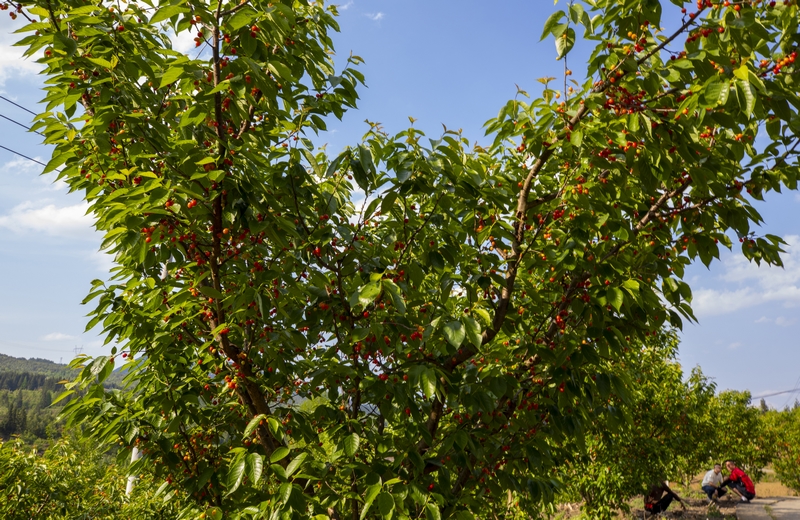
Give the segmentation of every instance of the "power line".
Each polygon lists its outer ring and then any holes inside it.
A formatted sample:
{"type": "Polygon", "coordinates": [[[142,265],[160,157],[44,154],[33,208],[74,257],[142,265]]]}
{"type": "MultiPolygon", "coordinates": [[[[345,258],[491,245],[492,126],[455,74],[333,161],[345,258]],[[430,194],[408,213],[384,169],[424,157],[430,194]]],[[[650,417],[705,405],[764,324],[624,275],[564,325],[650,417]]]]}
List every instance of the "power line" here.
{"type": "Polygon", "coordinates": [[[14,105],[19,108],[28,112],[35,116],[38,115],[38,114],[27,108],[1,95],[0,94],[0,99],[1,99],[9,103],[14,105]]]}
{"type": "Polygon", "coordinates": [[[800,387],[789,390],[760,395],[758,396],[753,396],[753,399],[758,399],[766,397],[770,397],[774,396],[779,395],[790,393],[800,392],[800,387]]]}
{"type": "Polygon", "coordinates": [[[45,135],[40,132],[31,130],[33,129],[9,117],[2,114],[0,114],[0,118],[6,119],[7,120],[29,131],[32,131],[42,136],[44,136],[45,135]]]}
{"type": "MultiPolygon", "coordinates": [[[[800,391],[800,377],[799,375],[795,383],[794,388],[795,391],[800,391]]],[[[788,404],[791,398],[790,394],[787,398],[786,402],[784,403],[784,407],[788,406],[788,404]]]]}
{"type": "Polygon", "coordinates": [[[1,148],[26,159],[34,162],[46,167],[47,165],[38,160],[32,158],[16,151],[6,147],[2,145],[0,145],[0,149],[1,148]]]}

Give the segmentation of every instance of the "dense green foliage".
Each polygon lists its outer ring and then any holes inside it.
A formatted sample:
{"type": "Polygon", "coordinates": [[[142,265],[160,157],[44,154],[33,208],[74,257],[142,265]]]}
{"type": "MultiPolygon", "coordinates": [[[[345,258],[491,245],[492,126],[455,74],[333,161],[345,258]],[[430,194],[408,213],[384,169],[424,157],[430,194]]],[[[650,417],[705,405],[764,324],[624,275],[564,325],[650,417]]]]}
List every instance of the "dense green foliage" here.
{"type": "MultiPolygon", "coordinates": [[[[778,423],[787,424],[788,418],[776,412],[766,414],[752,404],[749,392],[727,391],[715,393],[715,386],[697,367],[686,377],[676,359],[677,341],[673,335],[666,334],[651,340],[638,356],[629,359],[624,369],[633,381],[631,388],[632,407],[625,407],[620,403],[613,403],[616,413],[607,415],[606,420],[595,423],[588,433],[586,450],[574,450],[574,458],[565,460],[557,473],[565,486],[558,499],[567,502],[582,502],[583,512],[591,518],[611,518],[618,510],[626,510],[631,498],[645,494],[653,483],[665,480],[682,482],[687,487],[696,476],[727,459],[733,459],[757,483],[763,475],[763,469],[775,461],[776,469],[789,467],[779,459],[788,459],[788,443],[776,442],[784,436],[778,423]],[[781,416],[781,421],[770,421],[766,418],[781,416]]],[[[785,468],[778,473],[784,480],[785,468]]]]}
{"type": "Polygon", "coordinates": [[[750,392],[725,391],[720,393],[709,413],[716,419],[715,426],[708,443],[714,447],[714,454],[719,461],[730,459],[735,460],[738,466],[745,470],[755,483],[764,476],[763,469],[772,462],[776,452],[776,443],[782,436],[781,432],[768,427],[764,420],[761,410],[752,404],[750,392]]]}
{"type": "Polygon", "coordinates": [[[766,429],[770,431],[774,438],[774,446],[772,454],[772,462],[775,472],[782,483],[800,494],[800,407],[796,406],[792,409],[781,411],[770,411],[761,416],[766,429]]]}
{"type": "Polygon", "coordinates": [[[136,492],[129,500],[124,498],[126,474],[97,451],[89,440],[61,439],[41,454],[18,441],[0,443],[0,517],[9,520],[45,520],[89,518],[120,519],[174,519],[177,515],[176,507],[181,501],[165,502],[153,499],[156,487],[150,478],[141,479],[136,492]]]}
{"type": "Polygon", "coordinates": [[[674,28],[661,29],[662,2],[655,0],[590,0],[572,3],[545,22],[544,37],[554,36],[559,59],[570,53],[581,27],[585,44],[595,46],[581,83],[528,102],[523,91],[486,125],[493,144],[474,148],[467,137],[451,131],[429,141],[414,127],[390,136],[375,125],[362,142],[330,157],[308,138],[357,102],[358,57],[337,74],[331,55],[336,9],[305,0],[138,3],[107,7],[99,0],[23,0],[21,13],[29,18],[21,44],[45,66],[47,108],[35,125],[56,148],[46,170],[62,167],[60,177],[88,200],[106,249],[117,256],[110,282],[96,281],[87,301],[97,301],[89,327],[102,326],[113,355],[74,361],[81,371],[69,388],[86,394],[64,407],[72,423],[81,424],[101,443],[141,447],[165,488],[195,498],[184,517],[221,506],[231,517],[334,518],[484,518],[491,512],[536,512],[555,497],[554,471],[586,449],[602,447],[597,424],[629,432],[635,402],[661,402],[682,428],[692,424],[683,409],[708,397],[704,380],[689,384],[689,404],[675,402],[678,370],[668,361],[646,366],[648,338],[691,317],[691,289],[682,279],[687,264],[698,258],[708,265],[735,236],[748,259],[780,265],[781,238],[754,232],[761,218],[751,203],[767,192],[797,188],[796,135],[800,102],[793,80],[798,6],[740,2],[724,7],[704,0],[674,28]],[[136,388],[106,391],[100,384],[123,361],[136,388]],[[196,33],[197,56],[173,51],[171,34],[196,33]],[[638,375],[660,369],[669,403],[638,375]],[[762,150],[752,145],[764,132],[771,140],[762,150]]]}
{"type": "Polygon", "coordinates": [[[653,483],[665,480],[675,480],[683,474],[695,475],[719,456],[719,451],[712,450],[710,441],[720,419],[710,411],[715,403],[714,387],[696,368],[685,382],[682,369],[676,361],[677,339],[667,336],[653,340],[634,357],[629,358],[625,370],[630,374],[632,407],[626,408],[620,403],[613,403],[616,413],[607,415],[605,421],[595,423],[589,431],[585,453],[578,450],[576,459],[563,464],[558,476],[565,484],[564,501],[583,502],[583,511],[591,518],[611,518],[616,511],[626,508],[629,498],[647,493],[653,483]]]}

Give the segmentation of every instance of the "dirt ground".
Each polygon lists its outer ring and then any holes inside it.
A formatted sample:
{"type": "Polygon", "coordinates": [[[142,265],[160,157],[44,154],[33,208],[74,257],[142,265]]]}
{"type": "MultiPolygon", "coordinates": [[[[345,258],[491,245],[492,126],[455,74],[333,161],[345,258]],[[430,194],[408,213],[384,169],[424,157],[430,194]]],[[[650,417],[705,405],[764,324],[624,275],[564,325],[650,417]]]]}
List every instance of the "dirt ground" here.
{"type": "MultiPolygon", "coordinates": [[[[737,503],[728,493],[720,502],[719,507],[713,507],[709,509],[705,496],[699,489],[702,475],[698,475],[687,489],[679,485],[673,488],[687,503],[687,511],[683,511],[678,503],[674,503],[663,517],[668,518],[681,518],[687,520],[701,520],[716,518],[731,520],[736,519],[735,507],[737,503]]],[[[757,498],[763,498],[787,496],[798,496],[795,492],[781,484],[777,479],[771,469],[766,469],[765,474],[760,482],[756,484],[757,498]]],[[[632,509],[631,518],[643,518],[642,500],[639,499],[631,504],[638,506],[632,509]]]]}
{"type": "MultiPolygon", "coordinates": [[[[661,518],[679,518],[687,520],[704,520],[712,518],[717,518],[731,520],[736,518],[735,510],[736,502],[732,499],[725,497],[720,501],[719,507],[714,506],[710,508],[708,506],[708,501],[704,499],[683,497],[688,509],[684,511],[676,501],[671,505],[667,512],[661,518]]],[[[643,518],[643,509],[640,507],[633,510],[628,518],[635,518],[639,519],[643,518]]]]}
{"type": "MultiPolygon", "coordinates": [[[[735,507],[738,502],[727,494],[720,502],[719,507],[714,506],[710,508],[708,502],[700,488],[701,474],[692,481],[688,488],[671,482],[673,489],[683,498],[687,505],[686,512],[675,501],[661,518],[680,518],[686,520],[708,520],[712,519],[735,520],[736,516],[735,507]]],[[[759,498],[798,496],[798,494],[780,483],[771,469],[767,469],[763,478],[756,486],[756,491],[759,498]]],[[[631,513],[627,515],[620,514],[618,518],[627,520],[642,519],[644,511],[642,505],[643,501],[641,497],[637,497],[629,502],[631,513]]],[[[560,520],[572,519],[580,516],[580,504],[562,504],[559,508],[559,513],[554,517],[560,520]]]]}
{"type": "Polygon", "coordinates": [[[761,482],[756,485],[757,496],[760,498],[778,497],[791,496],[798,496],[797,493],[778,482],[761,482]]]}

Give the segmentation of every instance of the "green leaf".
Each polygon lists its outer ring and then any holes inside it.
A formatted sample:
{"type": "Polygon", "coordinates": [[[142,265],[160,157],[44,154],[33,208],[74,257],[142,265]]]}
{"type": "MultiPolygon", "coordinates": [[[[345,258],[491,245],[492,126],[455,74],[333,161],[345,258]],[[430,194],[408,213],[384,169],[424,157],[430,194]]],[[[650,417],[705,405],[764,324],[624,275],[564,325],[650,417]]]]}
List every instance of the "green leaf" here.
{"type": "Polygon", "coordinates": [[[290,452],[289,448],[282,446],[274,450],[270,457],[270,462],[275,463],[281,460],[287,456],[290,452]]]}
{"type": "Polygon", "coordinates": [[[368,512],[372,504],[381,491],[381,484],[379,483],[368,486],[365,494],[365,498],[364,505],[361,512],[360,518],[363,519],[367,516],[367,512],[368,512]]]}
{"type": "Polygon", "coordinates": [[[89,366],[90,374],[95,378],[103,369],[108,364],[109,360],[109,356],[99,356],[95,358],[89,366]]]}
{"type": "Polygon", "coordinates": [[[249,437],[252,433],[258,426],[260,421],[267,417],[263,414],[259,414],[254,417],[247,425],[243,434],[243,439],[249,437]]]}
{"type": "Polygon", "coordinates": [[[227,26],[233,31],[237,31],[243,27],[250,25],[256,18],[258,14],[256,10],[248,6],[240,9],[227,20],[227,26]]]}
{"type": "Polygon", "coordinates": [[[53,39],[53,47],[66,53],[67,56],[70,57],[75,53],[78,47],[77,42],[67,36],[61,32],[55,32],[53,39]]]}
{"type": "Polygon", "coordinates": [[[228,470],[226,480],[227,494],[233,493],[240,485],[244,476],[246,467],[246,461],[244,453],[237,454],[228,470]]]}
{"type": "Polygon", "coordinates": [[[436,504],[428,503],[425,508],[426,516],[427,520],[441,520],[441,513],[439,508],[436,504]]]}
{"type": "Polygon", "coordinates": [[[734,70],[733,73],[736,77],[744,81],[748,80],[749,73],[749,69],[747,65],[746,60],[742,65],[734,70]]]}
{"type": "Polygon", "coordinates": [[[381,492],[377,499],[378,509],[383,518],[391,518],[395,507],[395,503],[393,498],[391,494],[385,491],[381,492]]]}
{"type": "Polygon", "coordinates": [[[345,454],[349,457],[353,457],[357,451],[359,447],[360,443],[360,439],[359,435],[355,433],[352,433],[344,439],[344,444],[345,454]]]}
{"type": "Polygon", "coordinates": [[[308,455],[308,453],[303,452],[296,457],[287,465],[286,470],[286,474],[287,478],[289,477],[301,466],[308,455]]]}
{"type": "Polygon", "coordinates": [[[482,343],[482,332],[481,327],[477,320],[476,320],[470,316],[464,316],[462,319],[466,329],[466,335],[470,342],[476,347],[480,347],[482,343]]]}
{"type": "Polygon", "coordinates": [[[444,326],[444,335],[449,343],[456,348],[460,347],[464,340],[466,335],[465,328],[460,321],[451,321],[444,326]]]}
{"type": "Polygon", "coordinates": [[[285,470],[281,465],[277,464],[270,464],[270,469],[281,481],[285,481],[288,480],[285,470]]]}
{"type": "Polygon", "coordinates": [[[149,20],[151,24],[153,24],[161,22],[179,14],[189,12],[189,8],[186,6],[178,4],[180,5],[168,5],[160,8],[153,17],[149,20]]]}
{"type": "Polygon", "coordinates": [[[569,12],[570,18],[574,24],[580,23],[585,14],[585,12],[582,5],[578,4],[569,4],[569,12]]]}
{"type": "Polygon", "coordinates": [[[554,27],[559,24],[562,18],[566,16],[566,14],[563,10],[559,10],[552,14],[545,22],[543,27],[543,31],[541,36],[540,41],[544,40],[548,35],[550,35],[554,27]]]}
{"type": "Polygon", "coordinates": [[[381,292],[381,283],[377,282],[371,282],[362,287],[359,293],[358,300],[359,304],[364,308],[375,300],[381,292]]]}
{"type": "Polygon", "coordinates": [[[282,505],[287,503],[291,497],[293,489],[291,484],[287,482],[282,484],[279,489],[279,496],[280,498],[279,503],[282,505]]]}
{"type": "Polygon", "coordinates": [[[556,41],[555,41],[557,53],[557,60],[559,60],[568,54],[574,46],[576,37],[574,29],[570,27],[560,36],[556,37],[556,41]]]}
{"type": "Polygon", "coordinates": [[[293,81],[291,70],[284,63],[277,61],[270,61],[267,66],[271,73],[277,78],[284,81],[293,81]]]}
{"type": "Polygon", "coordinates": [[[740,105],[743,100],[744,102],[744,106],[743,108],[748,118],[752,116],[756,100],[756,94],[754,88],[749,81],[743,80],[738,80],[736,81],[738,89],[742,94],[742,98],[740,98],[740,105]]]}
{"type": "Polygon", "coordinates": [[[435,372],[432,368],[426,367],[420,373],[420,384],[423,391],[427,398],[431,398],[435,395],[436,389],[436,376],[435,372]]]}
{"type": "Polygon", "coordinates": [[[386,279],[381,282],[383,286],[391,296],[393,305],[399,314],[404,315],[406,312],[406,307],[405,302],[402,296],[400,288],[389,279],[386,279]]]}
{"type": "Polygon", "coordinates": [[[251,485],[256,485],[258,481],[259,481],[263,471],[263,457],[259,454],[255,453],[247,454],[246,461],[246,474],[251,485]]]}
{"type": "Polygon", "coordinates": [[[90,57],[92,58],[88,58],[91,62],[104,68],[110,69],[114,68],[114,67],[111,62],[99,57],[90,57]]]}
{"type": "Polygon", "coordinates": [[[428,255],[428,259],[431,266],[438,270],[442,270],[445,266],[444,259],[442,255],[436,251],[430,251],[428,255]]]}
{"type": "Polygon", "coordinates": [[[730,91],[731,90],[729,82],[723,82],[722,87],[719,94],[719,98],[717,103],[721,106],[726,104],[729,97],[730,91]]]}
{"type": "Polygon", "coordinates": [[[608,302],[618,311],[620,310],[623,304],[624,300],[624,296],[621,290],[617,287],[613,287],[608,290],[607,295],[608,302]]]}
{"type": "MultiPolygon", "coordinates": [[[[570,139],[571,144],[576,147],[580,147],[582,143],[583,138],[583,134],[581,130],[576,129],[571,132],[570,139]]],[[[635,129],[630,131],[636,131],[635,129]]]]}
{"type": "Polygon", "coordinates": [[[183,66],[174,65],[167,69],[162,76],[159,88],[163,88],[168,85],[174,82],[184,74],[184,70],[183,66]]]}
{"type": "Polygon", "coordinates": [[[478,315],[486,326],[490,326],[492,322],[491,316],[488,311],[479,307],[472,309],[472,312],[478,315]]]}
{"type": "Polygon", "coordinates": [[[714,76],[705,86],[703,92],[703,99],[705,104],[712,107],[716,106],[720,99],[723,88],[728,88],[728,84],[721,81],[714,76]]]}
{"type": "Polygon", "coordinates": [[[630,279],[623,282],[623,286],[633,292],[635,292],[639,291],[640,285],[638,281],[636,280],[630,279]]]}

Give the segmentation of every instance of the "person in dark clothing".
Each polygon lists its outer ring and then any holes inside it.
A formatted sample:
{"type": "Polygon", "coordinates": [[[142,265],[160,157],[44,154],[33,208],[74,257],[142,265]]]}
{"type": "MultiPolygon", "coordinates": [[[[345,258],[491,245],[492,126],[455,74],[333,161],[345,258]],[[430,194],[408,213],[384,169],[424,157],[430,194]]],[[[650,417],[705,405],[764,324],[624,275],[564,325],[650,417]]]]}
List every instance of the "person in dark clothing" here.
{"type": "Polygon", "coordinates": [[[666,482],[660,482],[653,485],[648,493],[644,498],[644,504],[645,510],[651,514],[657,514],[667,510],[672,501],[676,500],[680,503],[682,508],[686,509],[684,502],[675,492],[671,490],[666,482]]]}
{"type": "Polygon", "coordinates": [[[726,460],[725,465],[729,472],[729,476],[721,483],[720,488],[728,486],[737,494],[741,497],[741,502],[748,502],[755,498],[756,494],[753,482],[745,472],[736,466],[735,462],[731,460],[726,460]]]}

